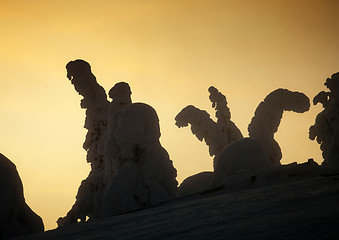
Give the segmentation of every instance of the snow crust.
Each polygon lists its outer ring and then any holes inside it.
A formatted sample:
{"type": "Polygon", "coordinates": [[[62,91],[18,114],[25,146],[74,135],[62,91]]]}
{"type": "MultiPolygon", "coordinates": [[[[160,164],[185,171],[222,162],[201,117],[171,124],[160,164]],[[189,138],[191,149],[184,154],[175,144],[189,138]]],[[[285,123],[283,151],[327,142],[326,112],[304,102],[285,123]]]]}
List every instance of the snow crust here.
{"type": "Polygon", "coordinates": [[[339,233],[337,221],[339,212],[337,205],[339,198],[338,174],[318,165],[312,161],[302,164],[292,164],[285,166],[277,166],[255,172],[245,171],[229,176],[229,182],[233,184],[226,185],[222,188],[202,192],[136,211],[127,212],[113,217],[59,228],[51,231],[24,238],[25,240],[54,239],[179,239],[306,239],[338,239],[339,233]]]}

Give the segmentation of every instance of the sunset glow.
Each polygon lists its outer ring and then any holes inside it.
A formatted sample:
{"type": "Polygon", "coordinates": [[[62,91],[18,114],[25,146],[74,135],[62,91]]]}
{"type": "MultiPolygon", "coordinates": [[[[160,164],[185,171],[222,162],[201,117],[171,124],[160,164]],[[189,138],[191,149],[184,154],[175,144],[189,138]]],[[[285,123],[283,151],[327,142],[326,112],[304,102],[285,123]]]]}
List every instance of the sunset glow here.
{"type": "MultiPolygon", "coordinates": [[[[175,1],[171,0],[123,1],[39,1],[1,0],[0,5],[0,134],[0,152],[15,163],[23,182],[26,200],[32,209],[43,218],[47,230],[55,228],[58,217],[64,216],[74,203],[76,192],[82,179],[88,175],[90,167],[86,162],[86,152],[81,148],[87,131],[83,128],[85,113],[80,107],[80,97],[66,77],[65,65],[71,60],[83,59],[90,63],[97,80],[107,91],[116,83],[122,81],[128,82],[131,87],[133,102],[144,102],[155,108],[160,119],[161,143],[168,152],[178,172],[177,180],[181,182],[188,176],[213,169],[207,146],[194,137],[189,128],[180,129],[174,125],[174,119],[181,109],[190,104],[207,111],[214,118],[215,113],[208,98],[208,86],[214,86],[226,96],[233,120],[244,136],[248,136],[247,127],[259,103],[272,91],[278,88],[284,88],[305,93],[312,100],[317,93],[326,89],[323,82],[339,69],[339,3],[333,0],[315,1],[298,0],[290,1],[218,1],[196,0],[175,1]]],[[[318,164],[323,161],[318,143],[308,139],[308,129],[314,123],[316,115],[322,110],[321,106],[311,104],[311,110],[302,114],[286,112],[275,138],[280,145],[283,155],[282,163],[303,162],[312,157],[318,164]]]]}

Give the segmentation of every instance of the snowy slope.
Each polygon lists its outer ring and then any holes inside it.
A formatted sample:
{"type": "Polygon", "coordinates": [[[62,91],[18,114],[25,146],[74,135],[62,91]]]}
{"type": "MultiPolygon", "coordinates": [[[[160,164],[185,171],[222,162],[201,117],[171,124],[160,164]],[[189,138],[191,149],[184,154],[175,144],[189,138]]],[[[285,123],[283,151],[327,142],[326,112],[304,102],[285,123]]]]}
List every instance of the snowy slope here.
{"type": "Polygon", "coordinates": [[[71,227],[65,227],[40,234],[23,237],[18,239],[138,239],[339,239],[339,175],[334,174],[307,178],[261,187],[232,190],[227,189],[201,194],[197,194],[144,209],[127,213],[101,220],[78,224],[71,227]]]}

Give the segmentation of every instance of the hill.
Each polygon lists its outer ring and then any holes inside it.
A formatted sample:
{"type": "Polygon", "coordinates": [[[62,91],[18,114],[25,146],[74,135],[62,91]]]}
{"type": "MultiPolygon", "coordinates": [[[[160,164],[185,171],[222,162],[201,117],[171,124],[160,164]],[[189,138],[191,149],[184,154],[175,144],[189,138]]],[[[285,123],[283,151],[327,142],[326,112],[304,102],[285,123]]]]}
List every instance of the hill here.
{"type": "Polygon", "coordinates": [[[271,184],[253,187],[249,186],[232,189],[228,188],[211,190],[176,199],[159,205],[125,213],[109,218],[79,224],[69,227],[63,227],[40,234],[22,237],[16,239],[77,239],[81,240],[92,239],[215,239],[339,239],[339,174],[324,174],[319,176],[300,178],[293,178],[271,184]]]}

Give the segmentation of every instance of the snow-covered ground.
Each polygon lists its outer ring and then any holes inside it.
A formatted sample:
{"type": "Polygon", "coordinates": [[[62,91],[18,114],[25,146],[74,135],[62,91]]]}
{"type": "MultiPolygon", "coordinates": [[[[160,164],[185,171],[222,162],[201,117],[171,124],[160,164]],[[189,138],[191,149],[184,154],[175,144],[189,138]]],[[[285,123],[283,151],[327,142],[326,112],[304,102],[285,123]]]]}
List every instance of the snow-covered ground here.
{"type": "Polygon", "coordinates": [[[327,174],[327,175],[308,177],[292,177],[288,180],[270,181],[273,183],[254,187],[249,186],[235,189],[225,188],[218,191],[210,191],[181,198],[158,205],[118,215],[110,218],[64,227],[39,234],[17,238],[21,239],[143,239],[252,239],[339,239],[339,174],[327,174]]]}

